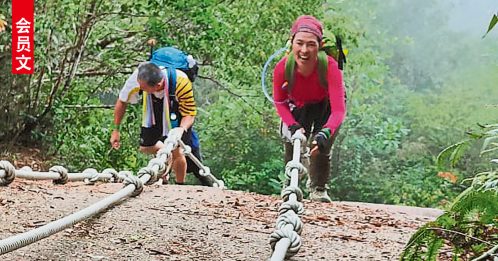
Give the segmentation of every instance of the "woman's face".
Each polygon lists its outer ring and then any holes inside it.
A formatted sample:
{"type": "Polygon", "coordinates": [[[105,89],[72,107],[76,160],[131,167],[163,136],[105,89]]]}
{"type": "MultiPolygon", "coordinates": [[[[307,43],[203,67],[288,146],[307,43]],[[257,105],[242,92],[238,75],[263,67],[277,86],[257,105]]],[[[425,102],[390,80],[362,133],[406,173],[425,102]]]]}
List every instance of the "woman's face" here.
{"type": "Polygon", "coordinates": [[[292,51],[298,67],[314,66],[316,61],[317,61],[317,57],[319,49],[319,43],[317,38],[314,34],[306,32],[299,32],[295,34],[292,44],[292,51]]]}

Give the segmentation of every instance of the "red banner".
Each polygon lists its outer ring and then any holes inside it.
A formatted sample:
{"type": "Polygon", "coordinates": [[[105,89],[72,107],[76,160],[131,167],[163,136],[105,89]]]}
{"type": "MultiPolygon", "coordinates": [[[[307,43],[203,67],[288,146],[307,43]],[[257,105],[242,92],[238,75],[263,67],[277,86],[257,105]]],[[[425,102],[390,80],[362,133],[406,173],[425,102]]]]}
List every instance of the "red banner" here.
{"type": "Polygon", "coordinates": [[[34,74],[34,0],[12,0],[12,19],[11,23],[12,29],[12,74],[34,74]]]}

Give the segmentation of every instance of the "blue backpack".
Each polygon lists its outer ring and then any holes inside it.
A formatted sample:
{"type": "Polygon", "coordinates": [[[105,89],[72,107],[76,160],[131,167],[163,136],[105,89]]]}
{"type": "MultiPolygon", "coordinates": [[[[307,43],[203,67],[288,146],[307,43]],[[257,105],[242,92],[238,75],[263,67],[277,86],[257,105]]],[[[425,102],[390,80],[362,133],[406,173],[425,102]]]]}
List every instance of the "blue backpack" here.
{"type": "Polygon", "coordinates": [[[190,56],[186,54],[182,51],[176,48],[172,47],[163,47],[158,49],[151,54],[150,61],[158,66],[161,66],[167,68],[168,74],[168,78],[170,83],[170,87],[176,88],[176,69],[181,70],[186,73],[189,79],[192,83],[194,82],[198,72],[198,67],[194,59],[190,56]]]}
{"type": "MultiPolygon", "coordinates": [[[[152,53],[149,60],[157,66],[166,68],[168,76],[169,88],[169,93],[170,97],[174,97],[176,88],[176,68],[184,72],[185,72],[191,82],[193,83],[198,73],[198,67],[193,57],[186,54],[182,51],[176,48],[172,47],[162,47],[153,52],[152,53]]],[[[199,137],[192,127],[192,148],[199,148],[199,137]]],[[[169,100],[176,101],[176,97],[169,100]]]]}

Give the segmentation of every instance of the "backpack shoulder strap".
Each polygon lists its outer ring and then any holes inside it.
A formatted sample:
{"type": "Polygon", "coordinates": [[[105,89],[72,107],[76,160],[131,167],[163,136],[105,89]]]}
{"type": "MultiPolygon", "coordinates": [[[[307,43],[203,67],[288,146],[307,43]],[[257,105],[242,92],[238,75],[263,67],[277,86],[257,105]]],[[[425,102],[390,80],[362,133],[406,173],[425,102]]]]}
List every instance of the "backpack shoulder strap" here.
{"type": "Polygon", "coordinates": [[[175,96],[177,79],[176,69],[169,67],[165,69],[167,69],[167,73],[169,85],[168,87],[170,96],[175,96]]]}
{"type": "Polygon", "coordinates": [[[294,83],[294,79],[295,65],[296,64],[295,60],[294,55],[290,54],[287,56],[287,60],[285,64],[285,79],[287,82],[287,92],[290,93],[292,89],[294,83]]]}
{"type": "Polygon", "coordinates": [[[318,70],[320,85],[327,90],[328,88],[328,81],[327,77],[328,69],[328,59],[327,55],[325,51],[319,51],[318,54],[318,70]]]}

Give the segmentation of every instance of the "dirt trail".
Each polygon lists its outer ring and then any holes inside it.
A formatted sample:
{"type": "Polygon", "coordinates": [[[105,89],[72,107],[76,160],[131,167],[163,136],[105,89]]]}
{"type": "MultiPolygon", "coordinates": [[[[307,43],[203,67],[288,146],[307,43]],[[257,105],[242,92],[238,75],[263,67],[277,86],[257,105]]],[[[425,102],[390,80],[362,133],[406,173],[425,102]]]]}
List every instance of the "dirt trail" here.
{"type": "MultiPolygon", "coordinates": [[[[135,198],[129,198],[93,219],[83,222],[50,237],[2,256],[0,260],[267,260],[270,253],[268,241],[270,235],[274,230],[278,207],[281,202],[279,198],[248,193],[195,186],[153,185],[146,186],[142,194],[135,198]]],[[[440,210],[348,202],[316,203],[304,200],[305,213],[301,218],[304,223],[301,251],[290,260],[396,260],[404,245],[416,228],[440,214],[440,210]]],[[[7,187],[0,187],[0,239],[24,232],[75,212],[119,190],[123,185],[101,183],[91,186],[79,182],[56,186],[47,181],[30,181],[18,179],[7,187]]]]}

